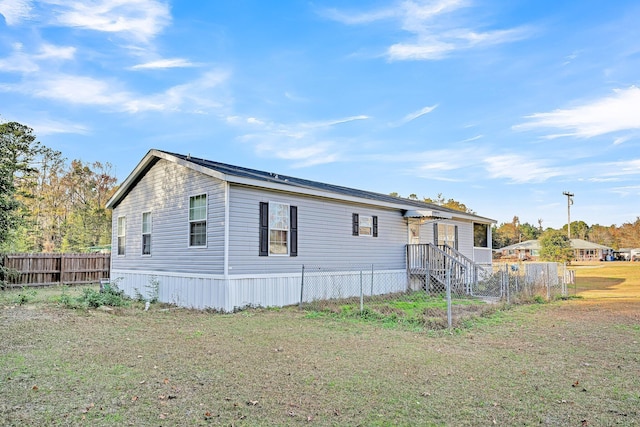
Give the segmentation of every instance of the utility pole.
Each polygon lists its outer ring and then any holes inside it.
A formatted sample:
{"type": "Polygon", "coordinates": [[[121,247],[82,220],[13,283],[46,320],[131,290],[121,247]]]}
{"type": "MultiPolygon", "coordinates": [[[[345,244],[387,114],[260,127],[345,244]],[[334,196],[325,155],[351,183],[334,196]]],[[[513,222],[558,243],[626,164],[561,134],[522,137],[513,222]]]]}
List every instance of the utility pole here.
{"type": "Polygon", "coordinates": [[[566,191],[562,193],[564,194],[563,195],[567,196],[567,202],[568,220],[567,224],[568,228],[568,238],[571,239],[571,233],[570,226],[571,222],[570,217],[570,208],[573,203],[573,200],[574,194],[567,191],[566,191]]]}

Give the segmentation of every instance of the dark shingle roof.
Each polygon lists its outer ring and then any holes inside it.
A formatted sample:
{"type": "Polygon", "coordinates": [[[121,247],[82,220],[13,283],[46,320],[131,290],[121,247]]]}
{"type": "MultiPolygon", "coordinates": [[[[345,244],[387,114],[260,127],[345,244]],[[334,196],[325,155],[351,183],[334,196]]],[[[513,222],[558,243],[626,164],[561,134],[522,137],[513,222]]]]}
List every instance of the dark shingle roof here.
{"type": "Polygon", "coordinates": [[[225,174],[240,177],[255,179],[267,182],[280,183],[302,188],[314,189],[349,196],[389,203],[401,204],[419,208],[425,208],[461,214],[458,211],[440,206],[415,200],[341,186],[308,180],[300,178],[236,166],[180,154],[159,150],[157,150],[184,160],[216,171],[225,174]]]}
{"type": "Polygon", "coordinates": [[[330,184],[263,171],[232,165],[161,150],[150,150],[145,159],[127,179],[123,185],[106,205],[111,208],[115,207],[159,159],[156,153],[160,153],[228,176],[243,178],[269,183],[285,185],[302,189],[310,189],[338,196],[358,198],[375,202],[394,205],[406,210],[414,208],[432,210],[451,213],[459,217],[469,217],[490,222],[496,222],[491,219],[419,201],[363,190],[330,184]]]}

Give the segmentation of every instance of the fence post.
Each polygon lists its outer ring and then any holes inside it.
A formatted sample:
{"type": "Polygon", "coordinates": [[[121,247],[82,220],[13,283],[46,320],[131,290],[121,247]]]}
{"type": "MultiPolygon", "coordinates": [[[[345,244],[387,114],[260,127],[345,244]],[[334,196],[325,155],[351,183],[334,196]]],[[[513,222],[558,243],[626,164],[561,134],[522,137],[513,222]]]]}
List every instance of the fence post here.
{"type": "Polygon", "coordinates": [[[446,288],[447,310],[447,314],[448,328],[451,329],[452,327],[452,315],[451,292],[451,270],[450,268],[446,270],[446,288]]]}
{"type": "Polygon", "coordinates": [[[304,282],[304,269],[305,271],[304,265],[302,265],[301,278],[301,289],[300,296],[299,309],[302,309],[303,300],[304,282]]]}
{"type": "Polygon", "coordinates": [[[371,287],[370,296],[373,296],[374,286],[374,266],[372,263],[371,268],[371,287]]]}
{"type": "Polygon", "coordinates": [[[547,301],[549,301],[551,297],[550,292],[550,288],[551,284],[550,275],[549,271],[550,263],[547,263],[546,266],[546,275],[547,293],[547,301]]]}
{"type": "Polygon", "coordinates": [[[63,285],[64,267],[64,258],[65,260],[64,254],[61,253],[60,256],[60,269],[59,284],[63,285]]]}
{"type": "Polygon", "coordinates": [[[364,307],[363,304],[363,272],[361,268],[360,271],[360,312],[362,315],[364,307]]]}

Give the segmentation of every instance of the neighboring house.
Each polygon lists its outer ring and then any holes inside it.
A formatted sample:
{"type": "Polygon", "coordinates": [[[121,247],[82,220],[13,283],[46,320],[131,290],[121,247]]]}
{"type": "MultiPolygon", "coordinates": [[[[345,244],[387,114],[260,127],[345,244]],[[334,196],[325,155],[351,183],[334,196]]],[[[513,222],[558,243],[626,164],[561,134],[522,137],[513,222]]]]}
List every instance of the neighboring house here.
{"type": "Polygon", "coordinates": [[[196,308],[211,308],[226,311],[249,305],[280,306],[296,304],[300,299],[302,265],[324,266],[375,265],[377,274],[391,276],[402,281],[404,290],[408,288],[407,245],[437,244],[474,263],[491,264],[491,225],[494,220],[417,201],[239,167],[151,149],[122,184],[106,206],[113,210],[113,244],[111,278],[129,295],[145,291],[151,283],[157,285],[160,301],[196,308]]]}
{"type": "MultiPolygon", "coordinates": [[[[609,247],[580,239],[571,239],[571,246],[574,251],[574,261],[581,261],[604,260],[613,253],[613,249],[609,247]]],[[[516,258],[520,260],[536,260],[539,256],[541,246],[539,240],[530,240],[510,245],[496,250],[504,257],[516,258]]]]}

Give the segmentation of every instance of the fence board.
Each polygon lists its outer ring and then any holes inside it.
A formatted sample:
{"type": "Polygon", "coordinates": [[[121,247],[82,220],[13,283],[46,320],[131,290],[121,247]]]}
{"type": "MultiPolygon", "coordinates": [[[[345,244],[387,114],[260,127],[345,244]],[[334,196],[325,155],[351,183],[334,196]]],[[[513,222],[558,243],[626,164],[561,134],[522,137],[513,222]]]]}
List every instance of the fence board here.
{"type": "Polygon", "coordinates": [[[33,286],[42,286],[58,284],[70,284],[99,283],[100,279],[109,277],[110,271],[110,254],[94,254],[37,253],[39,254],[7,254],[0,257],[3,266],[9,269],[13,269],[20,274],[16,277],[9,277],[5,278],[8,287],[33,286]]]}

